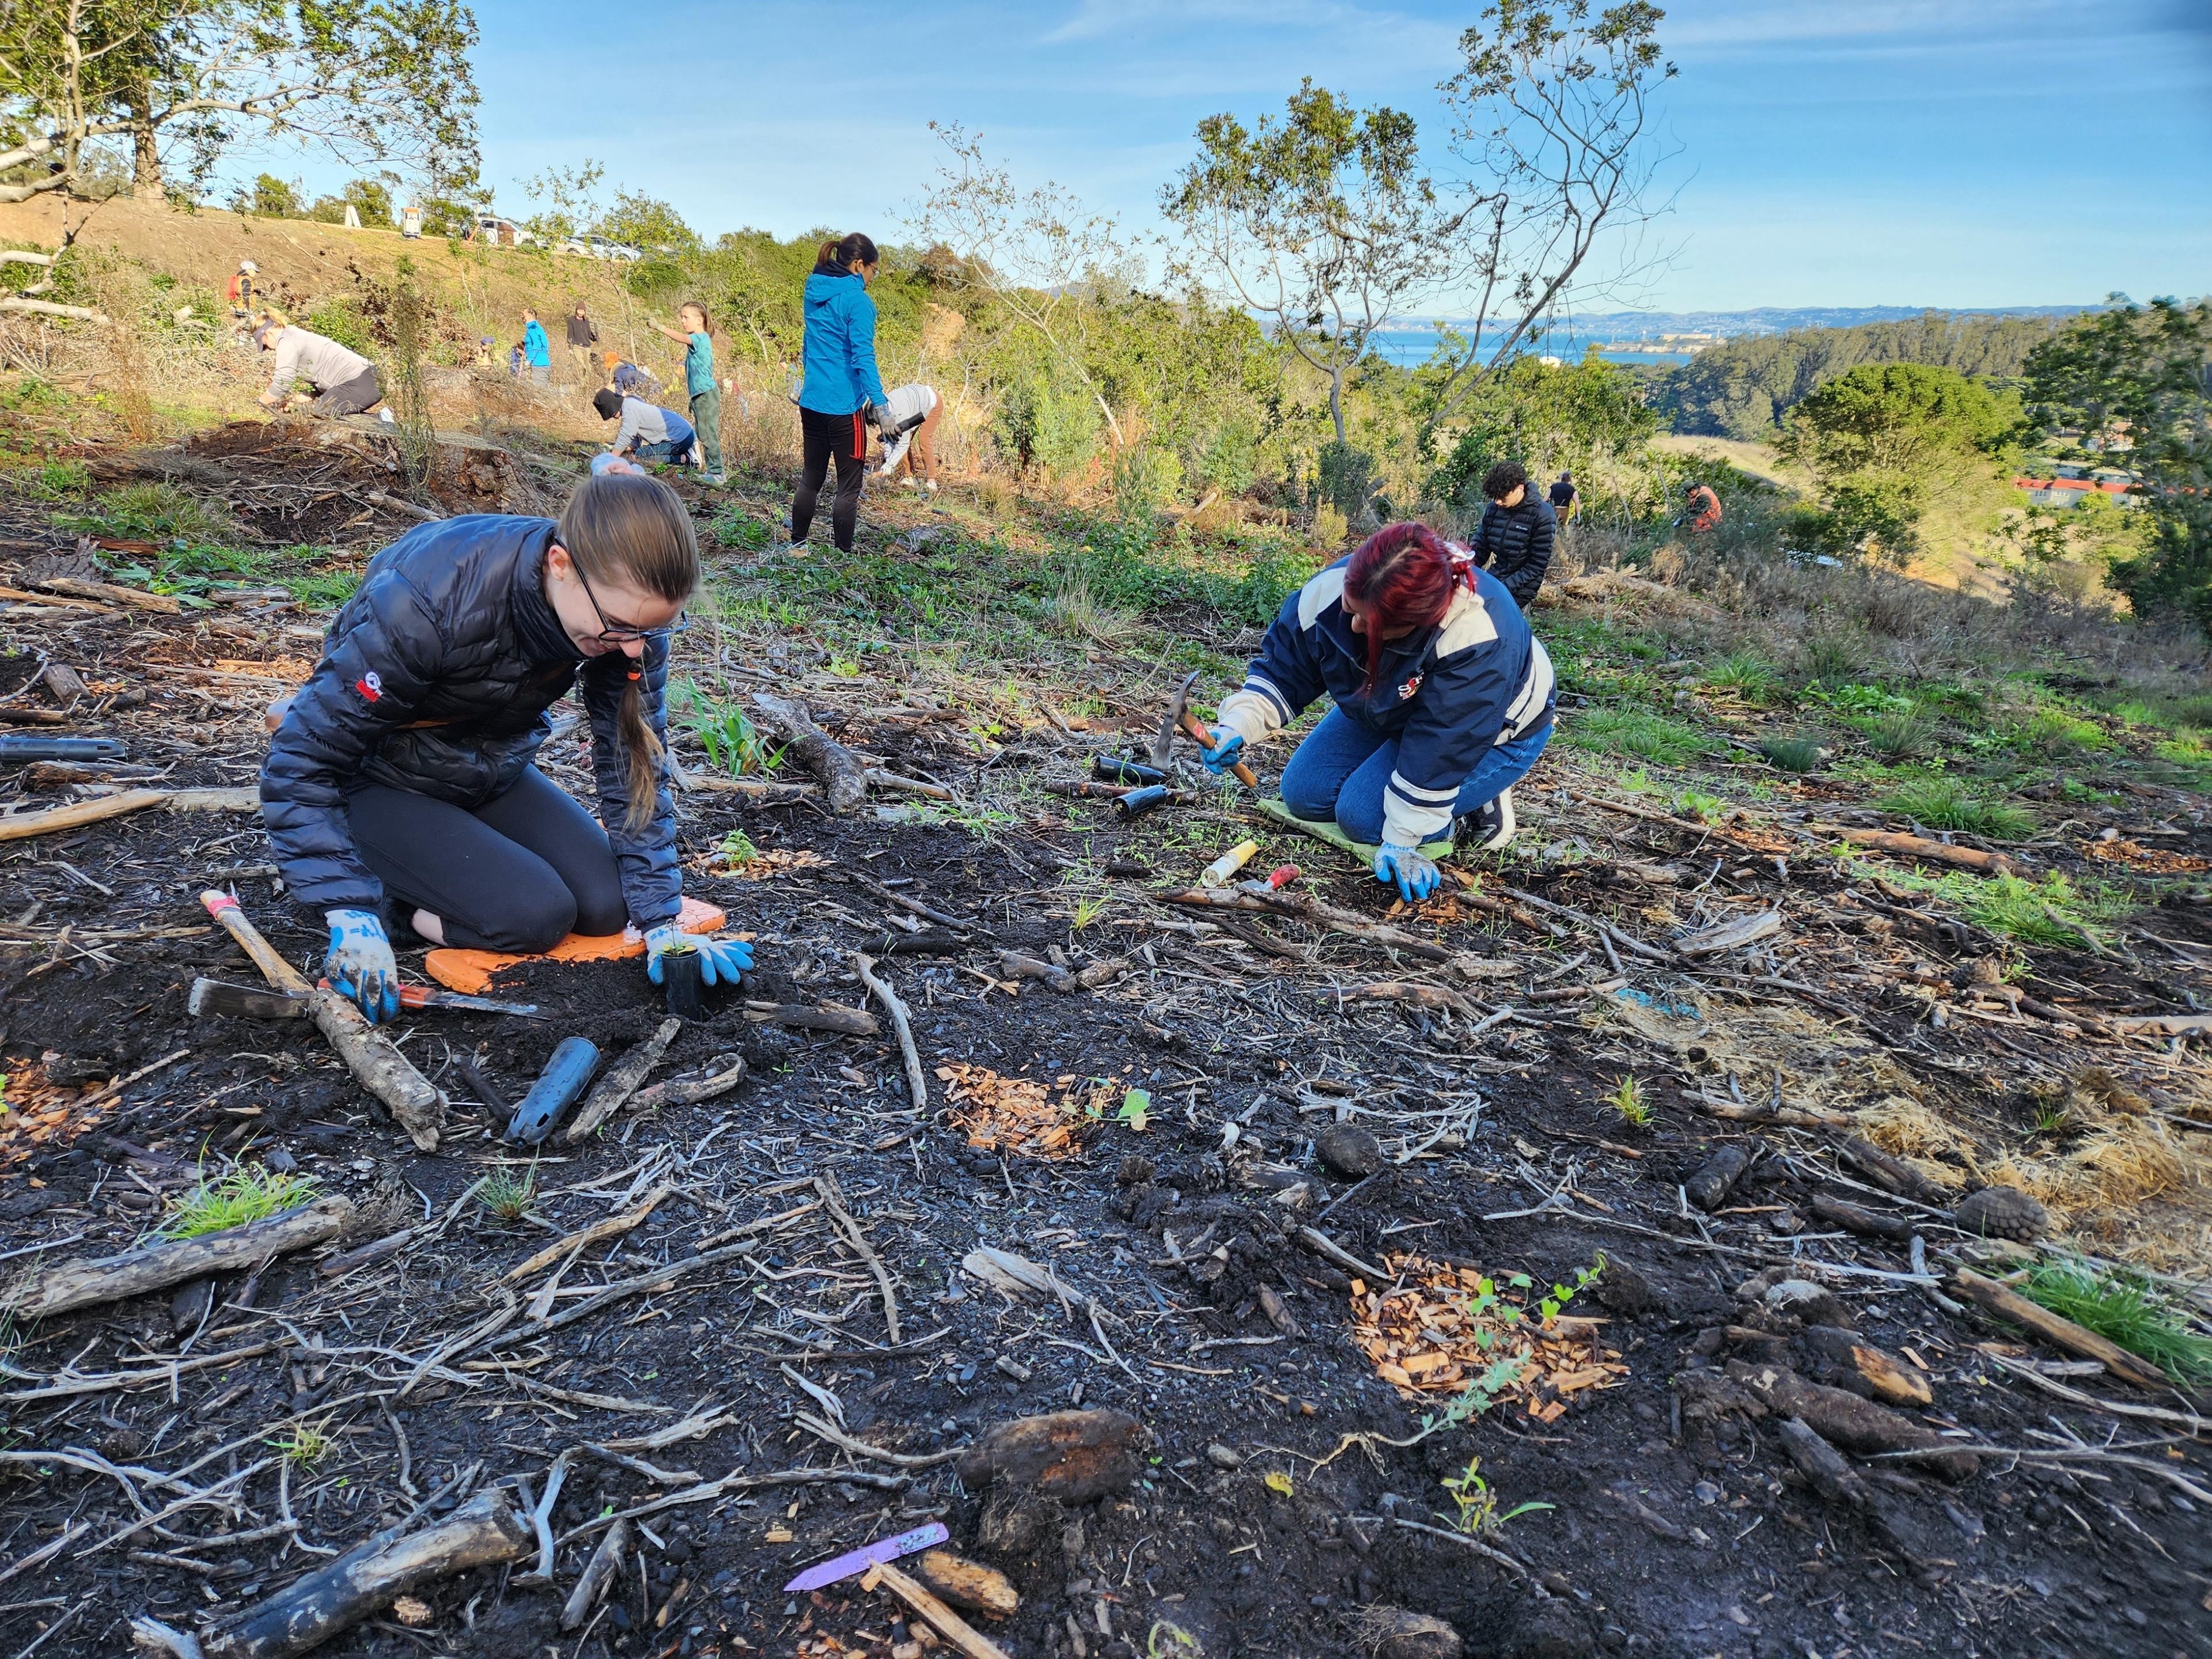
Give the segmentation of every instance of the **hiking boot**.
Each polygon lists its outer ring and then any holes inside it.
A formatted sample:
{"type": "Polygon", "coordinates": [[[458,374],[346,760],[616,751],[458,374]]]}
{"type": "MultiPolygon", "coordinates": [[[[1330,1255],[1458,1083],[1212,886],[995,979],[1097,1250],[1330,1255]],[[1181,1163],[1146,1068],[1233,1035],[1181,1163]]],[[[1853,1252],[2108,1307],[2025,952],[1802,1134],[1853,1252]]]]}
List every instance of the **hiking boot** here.
{"type": "Polygon", "coordinates": [[[1517,829],[1510,787],[1476,811],[1459,820],[1459,838],[1472,842],[1471,850],[1485,852],[1501,850],[1513,840],[1517,829]]]}
{"type": "Polygon", "coordinates": [[[707,473],[703,481],[709,485],[724,486],[728,483],[727,473],[720,471],[707,473]]]}

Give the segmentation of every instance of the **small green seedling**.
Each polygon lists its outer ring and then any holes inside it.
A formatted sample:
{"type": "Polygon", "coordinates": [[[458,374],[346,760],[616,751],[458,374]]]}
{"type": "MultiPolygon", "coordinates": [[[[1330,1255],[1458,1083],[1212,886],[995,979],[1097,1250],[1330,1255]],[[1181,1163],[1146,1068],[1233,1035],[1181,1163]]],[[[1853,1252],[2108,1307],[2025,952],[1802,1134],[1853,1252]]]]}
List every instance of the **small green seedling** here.
{"type": "Polygon", "coordinates": [[[1073,912],[1072,925],[1074,930],[1079,932],[1097,921],[1107,910],[1110,902],[1110,895],[1101,894],[1079,899],[1073,912]]]}
{"type": "Polygon", "coordinates": [[[1626,1124],[1640,1129],[1646,1127],[1652,1121],[1652,1109],[1639,1081],[1633,1075],[1623,1075],[1618,1079],[1613,1091],[1605,1098],[1626,1124]]]}
{"type": "Polygon", "coordinates": [[[759,850],[743,829],[732,828],[725,836],[718,851],[718,857],[726,867],[732,869],[741,868],[759,857],[759,850]]]}
{"type": "Polygon", "coordinates": [[[534,1158],[530,1167],[519,1176],[510,1167],[497,1168],[484,1178],[477,1191],[478,1200],[501,1225],[512,1225],[521,1219],[536,1197],[534,1158]]]}
{"type": "Polygon", "coordinates": [[[297,1424],[277,1438],[266,1443],[281,1455],[287,1462],[297,1468],[312,1468],[328,1455],[333,1444],[326,1420],[319,1424],[297,1424]]]}
{"type": "Polygon", "coordinates": [[[1130,1088],[1126,1092],[1116,1121],[1127,1126],[1134,1131],[1141,1133],[1147,1127],[1151,1102],[1149,1092],[1142,1089],[1130,1088]]]}
{"type": "Polygon", "coordinates": [[[1462,1535],[1479,1539],[1498,1529],[1511,1520],[1526,1513],[1555,1508],[1547,1502],[1525,1502],[1501,1513],[1497,1496],[1480,1474],[1480,1456],[1474,1456],[1460,1475],[1445,1477],[1440,1484],[1451,1494],[1459,1513],[1455,1516],[1438,1515],[1462,1535]]]}

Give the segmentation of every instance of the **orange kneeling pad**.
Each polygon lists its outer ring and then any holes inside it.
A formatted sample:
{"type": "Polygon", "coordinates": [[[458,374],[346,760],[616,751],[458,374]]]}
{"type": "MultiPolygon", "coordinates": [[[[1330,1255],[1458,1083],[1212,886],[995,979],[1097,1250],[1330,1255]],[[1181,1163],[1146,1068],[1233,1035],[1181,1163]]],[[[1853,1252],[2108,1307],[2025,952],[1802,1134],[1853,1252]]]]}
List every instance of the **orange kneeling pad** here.
{"type": "MultiPolygon", "coordinates": [[[[587,962],[643,956],[646,948],[643,937],[632,927],[619,934],[602,936],[568,935],[544,953],[526,956],[449,946],[431,951],[424,965],[429,976],[451,990],[468,994],[481,994],[495,974],[514,964],[527,961],[587,962]]],[[[684,933],[703,935],[719,931],[727,920],[721,908],[686,895],[676,921],[684,933]]]]}

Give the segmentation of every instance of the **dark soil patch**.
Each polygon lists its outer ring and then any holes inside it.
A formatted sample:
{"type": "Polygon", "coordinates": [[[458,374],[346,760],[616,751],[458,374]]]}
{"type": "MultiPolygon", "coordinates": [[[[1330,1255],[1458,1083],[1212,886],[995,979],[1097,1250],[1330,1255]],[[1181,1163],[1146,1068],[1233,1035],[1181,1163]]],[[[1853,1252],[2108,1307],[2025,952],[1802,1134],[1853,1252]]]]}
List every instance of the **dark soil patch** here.
{"type": "MultiPolygon", "coordinates": [[[[278,891],[252,820],[149,814],[7,850],[0,1031],[12,1095],[56,1114],[0,1174],[9,1249],[84,1256],[127,1247],[206,1156],[288,1162],[335,1192],[398,1195],[415,1231],[392,1255],[334,1274],[325,1250],[227,1281],[205,1321],[174,1329],[165,1296],[49,1321],[9,1352],[6,1422],[15,1449],[86,1452],[204,1487],[240,1470],[239,1509],[192,1508],[111,1543],[138,1515],[115,1476],[34,1459],[0,1468],[0,1556],[18,1562],[76,1526],[88,1530],[8,1585],[0,1638],[53,1656],[116,1654],[140,1613],[180,1626],[247,1604],[459,1483],[529,1479],[571,1449],[552,1590],[487,1569],[424,1587],[419,1629],[386,1616],[321,1650],[331,1655],[888,1653],[905,1632],[852,1582],[794,1599],[780,1586],[805,1565],[931,1516],[1013,1577],[1024,1604],[994,1635],[1015,1652],[1165,1652],[1170,1624],[1212,1656],[1351,1654],[1360,1607],[1388,1602],[1449,1620],[1474,1655],[2169,1654],[2199,1650],[2212,1531],[2161,1470],[2205,1479],[2194,1447],[2158,1445],[2137,1466],[1991,1463],[1954,1486],[1909,1462],[1859,1462],[1881,1517],[1815,1497],[1729,1362],[1826,1371],[1796,1321],[1735,1294],[1761,1266],[1801,1259],[1902,1273],[1903,1250],[1791,1230],[1836,1167],[1816,1139],[1781,1140],[1714,1217],[1681,1214],[1675,1188],[1719,1143],[1766,1133],[1696,1115],[1693,1097],[1733,1084],[1567,1002],[1534,1001],[1535,973],[1593,939],[1533,933],[1491,911],[1401,924],[1530,969],[1472,993],[1518,1014],[1500,1024],[1340,994],[1375,981],[1445,983],[1442,969],[1261,916],[1228,917],[1277,956],[1103,872],[1127,860],[1181,880],[1251,824],[1211,805],[1119,827],[1093,802],[970,834],[955,825],[735,809],[703,794],[687,802],[689,883],[758,939],[760,973],[678,1039],[659,1076],[740,1052],[751,1074],[738,1093],[703,1106],[620,1114],[591,1142],[518,1154],[453,1064],[464,1053],[519,1095],[562,1035],[585,1034],[615,1058],[662,1017],[640,961],[518,969],[500,986],[544,1006],[546,1021],[446,1014],[403,1021],[407,1053],[455,1096],[443,1146],[416,1154],[301,1023],[191,1022],[183,996],[194,975],[254,978],[193,895],[227,884],[291,959],[313,965],[324,930],[278,891]],[[1627,1378],[1565,1395],[1547,1422],[1512,1404],[1432,1436],[1350,1340],[1350,1274],[1298,1242],[1313,1224],[1365,1262],[1413,1254],[1550,1285],[1606,1256],[1601,1283],[1569,1311],[1595,1316],[1627,1378]],[[893,1044],[749,1022],[743,999],[863,1006],[851,951],[903,929],[855,872],[977,928],[953,955],[882,954],[928,1067],[958,1060],[1047,1085],[1098,1077],[1149,1093],[1149,1127],[1103,1124],[1079,1159],[1034,1164],[992,1157],[910,1104],[893,1044]],[[988,1506],[949,1468],[848,1459],[794,1421],[824,1409],[787,1370],[836,1395],[848,1434],[906,1456],[964,1445],[997,1420],[1078,1405],[1128,1411],[1148,1436],[1142,1474],[1127,1492],[1072,1508],[988,1506]],[[631,1279],[812,1200],[832,1177],[896,1285],[903,1340],[893,1348],[874,1277],[816,1209],[761,1236],[755,1249],[555,1330],[486,1322],[551,1281],[500,1282],[525,1257],[668,1186],[647,1221],[559,1269],[564,1292],[631,1279]],[[646,1514],[644,1552],[580,1641],[557,1623],[598,1519],[725,1476],[805,1468],[834,1474],[646,1514]],[[1431,1533],[1474,1456],[1502,1504],[1548,1503],[1491,1536],[1529,1577],[1431,1533]],[[1045,1264],[1100,1310],[1000,1296],[961,1267],[980,1244],[1045,1264]],[[1355,1188],[1318,1168],[1312,1141],[1342,1115],[1413,1158],[1355,1188]],[[1000,948],[1131,967],[1096,992],[1006,991],[1000,948]],[[827,862],[751,880],[714,873],[711,852],[735,823],[762,848],[816,852],[827,862]],[[92,1115],[87,1085],[47,1088],[44,1054],[122,1073],[186,1050],[92,1115]],[[706,1405],[732,1413],[700,1436],[630,1452],[670,1480],[582,1449],[651,1435],[706,1405]],[[289,1477],[297,1541],[280,1534],[273,1447],[301,1422],[329,1439],[289,1477]],[[1598,1101],[1623,1069],[1652,1080],[1659,1121],[1636,1134],[1598,1101]],[[470,1189],[502,1172],[532,1184],[520,1216],[503,1225],[470,1189]],[[29,1398],[64,1371],[155,1375],[140,1387],[29,1398]]],[[[1863,1336],[1926,1364],[1938,1431],[2033,1448],[2058,1425],[2100,1444],[2114,1420],[2027,1390],[1975,1346],[2006,1334],[1944,1311],[1912,1284],[1838,1273],[1831,1283],[1863,1336]]],[[[1767,982],[1844,963],[1862,936],[1806,929],[1790,974],[1747,963],[1739,1012],[1812,1012],[1838,1070],[1889,1063],[1984,1090],[2008,1073],[2004,1048],[1932,1034],[1883,988],[1822,981],[1843,1017],[1767,982]]],[[[162,684],[149,704],[93,722],[181,781],[244,782],[258,750],[247,702],[187,733],[198,698],[162,684]]],[[[1742,864],[1717,875],[1716,897],[1839,905],[1843,877],[1742,864]]],[[[1595,866],[1505,878],[1645,931],[1626,890],[1595,866]]],[[[917,769],[961,764],[948,734],[854,718],[850,736],[917,769]]],[[[1310,891],[1381,918],[1386,896],[1328,854],[1270,841],[1316,872],[1310,891]]],[[[2114,962],[2039,953],[2070,985],[2156,1001],[2152,985],[2114,962]]],[[[2005,1030],[2045,1070],[2070,1062],[2047,1031],[2005,1030]]],[[[276,617],[210,648],[274,653],[276,617]]],[[[1916,947],[1961,968],[1982,951],[1930,934],[1916,947]]],[[[996,765],[1072,768],[1044,740],[996,765]]],[[[1685,851],[1655,828],[1645,857],[1685,851]]]]}

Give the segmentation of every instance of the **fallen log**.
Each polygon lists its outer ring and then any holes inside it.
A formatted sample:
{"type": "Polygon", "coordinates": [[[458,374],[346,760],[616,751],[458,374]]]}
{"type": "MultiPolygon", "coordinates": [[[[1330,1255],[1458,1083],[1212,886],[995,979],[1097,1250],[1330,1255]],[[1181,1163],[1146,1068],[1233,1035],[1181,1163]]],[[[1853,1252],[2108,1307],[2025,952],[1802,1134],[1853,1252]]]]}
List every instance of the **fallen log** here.
{"type": "Polygon", "coordinates": [[[1903,833],[1824,825],[1809,826],[1816,833],[1833,836],[1850,844],[1910,858],[1922,858],[1991,874],[2021,874],[2025,866],[2003,854],[1946,844],[1931,839],[1903,833]]]}
{"type": "Polygon", "coordinates": [[[104,600],[165,615],[180,615],[185,608],[178,599],[121,585],[72,577],[35,578],[25,576],[22,580],[27,586],[84,599],[104,600]]]}
{"type": "Polygon", "coordinates": [[[536,1547],[534,1531],[526,1518],[515,1514],[504,1491],[495,1487],[480,1493],[449,1516],[414,1534],[388,1528],[257,1605],[204,1630],[189,1649],[167,1639],[177,1634],[146,1618],[134,1622],[134,1636],[144,1645],[160,1645],[179,1656],[195,1652],[207,1659],[291,1659],[381,1612],[410,1590],[478,1567],[498,1565],[520,1559],[536,1547]]]}
{"type": "Polygon", "coordinates": [[[629,1099],[683,1029],[683,1019],[672,1016],[663,1020],[652,1037],[635,1047],[599,1079],[563,1133],[563,1140],[573,1145],[585,1139],[629,1099]]]}
{"type": "Polygon", "coordinates": [[[732,1054],[718,1056],[712,1064],[720,1068],[704,1074],[672,1079],[639,1091],[629,1103],[634,1111],[657,1110],[665,1106],[697,1104],[731,1091],[744,1079],[746,1066],[742,1058],[732,1054]]]}
{"type": "Polygon", "coordinates": [[[1909,1419],[1898,1412],[1845,1390],[1808,1382],[1786,1368],[1730,1361],[1727,1376],[1747,1389],[1776,1416],[1800,1418],[1825,1440],[1862,1456],[1905,1451],[1919,1453],[1932,1469],[1951,1480],[1969,1478],[1978,1466],[1975,1454],[1909,1419]]]}
{"type": "Polygon", "coordinates": [[[105,324],[110,320],[106,314],[95,309],[20,297],[0,298],[0,312],[54,317],[59,319],[105,324]]]}
{"type": "Polygon", "coordinates": [[[729,778],[700,771],[685,770],[681,787],[687,791],[736,794],[762,805],[781,805],[820,794],[820,786],[813,783],[778,782],[747,778],[729,778]]]}
{"type": "Polygon", "coordinates": [[[1342,1002],[1382,1001],[1407,1003],[1433,1010],[1452,1012],[1469,1020],[1480,1018],[1480,1012],[1466,996],[1443,988],[1403,981],[1376,981],[1334,992],[1323,991],[1318,994],[1337,996],[1342,1002]]]}
{"type": "Polygon", "coordinates": [[[786,741],[787,755],[821,782],[830,811],[842,816],[856,810],[866,801],[868,785],[866,771],[851,752],[817,727],[802,702],[763,693],[754,693],[752,703],[786,741]]]}
{"type": "Polygon", "coordinates": [[[1699,932],[1676,941],[1674,948],[1678,956],[1691,959],[1730,952],[1778,934],[1783,930],[1779,913],[1770,910],[1746,918],[1736,919],[1699,932]]]}
{"type": "Polygon", "coordinates": [[[250,812],[260,810],[258,788],[244,787],[230,789],[173,790],[142,789],[125,791],[37,812],[0,817],[0,842],[22,840],[81,827],[152,808],[176,811],[250,812]]]}
{"type": "Polygon", "coordinates": [[[1116,1409],[1057,1412],[1000,1423],[963,1452],[955,1467],[963,1484],[974,1492],[993,1485],[1013,1486],[1073,1504],[1126,1491],[1143,1472],[1139,1420],[1116,1409]]]}
{"type": "Polygon", "coordinates": [[[1948,1209],[1952,1202],[1950,1193],[1910,1165],[1857,1135],[1847,1137],[1840,1145],[1841,1153],[1877,1185],[1896,1194],[1919,1203],[1948,1209]]]}
{"type": "Polygon", "coordinates": [[[1001,950],[999,953],[999,963],[1002,975],[1009,980],[1029,980],[1044,983],[1051,989],[1062,994],[1073,994],[1081,988],[1074,974],[1066,968],[1010,950],[1001,950]]]}
{"type": "Polygon", "coordinates": [[[332,989],[313,984],[266,941],[228,894],[207,890],[200,894],[201,902],[256,963],[272,987],[304,996],[316,1025],[357,1080],[389,1109],[418,1149],[428,1152],[437,1148],[447,1098],[351,1001],[332,989]]]}
{"type": "Polygon", "coordinates": [[[372,504],[426,523],[442,522],[446,515],[377,489],[364,491],[362,498],[372,504]]]}
{"type": "Polygon", "coordinates": [[[1810,1206],[1815,1219],[1863,1237],[1901,1240],[1908,1239],[1915,1230],[1914,1223],[1905,1218],[1886,1215],[1826,1194],[1815,1194],[1810,1206]]]}
{"type": "Polygon", "coordinates": [[[832,1031],[852,1036],[872,1036],[878,1034],[881,1026],[874,1016],[864,1011],[832,1004],[799,1005],[749,1000],[744,1005],[744,1018],[750,1023],[775,1023],[788,1027],[832,1031]]]}
{"type": "Polygon", "coordinates": [[[309,1249],[340,1237],[354,1224],[357,1208],[350,1200],[333,1194],[256,1222],[191,1238],[163,1242],[107,1257],[52,1264],[30,1271],[0,1296],[0,1305],[25,1322],[167,1289],[197,1279],[252,1268],[278,1255],[309,1249]]]}
{"type": "Polygon", "coordinates": [[[1235,888],[1196,889],[1152,896],[1163,903],[1188,907],[1249,910],[1304,921],[1426,961],[1450,964],[1457,953],[1407,933],[1397,928],[1317,902],[1278,895],[1261,895],[1240,885],[1235,888]]]}
{"type": "Polygon", "coordinates": [[[2115,1376],[2151,1392],[2172,1391],[2174,1384],[2160,1368],[2000,1283],[1963,1267],[1956,1270],[1947,1287],[1960,1297],[2027,1328],[2056,1346],[2100,1363],[2115,1376]]]}

